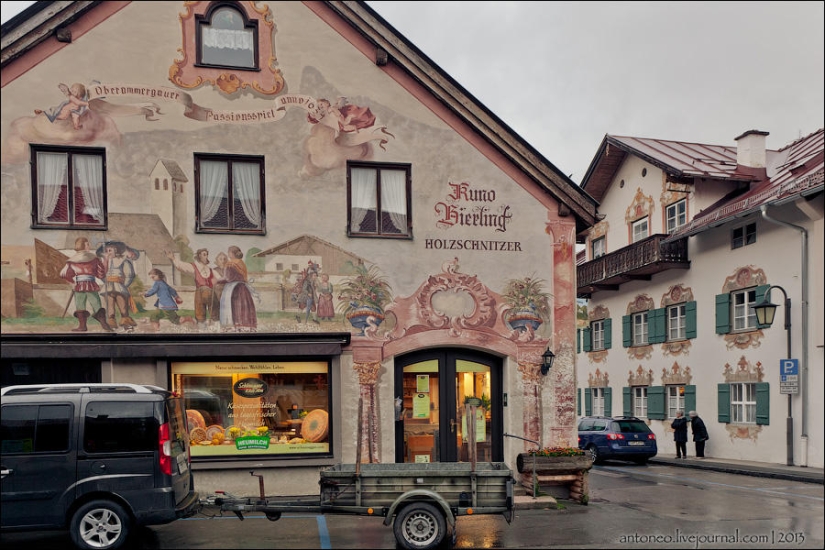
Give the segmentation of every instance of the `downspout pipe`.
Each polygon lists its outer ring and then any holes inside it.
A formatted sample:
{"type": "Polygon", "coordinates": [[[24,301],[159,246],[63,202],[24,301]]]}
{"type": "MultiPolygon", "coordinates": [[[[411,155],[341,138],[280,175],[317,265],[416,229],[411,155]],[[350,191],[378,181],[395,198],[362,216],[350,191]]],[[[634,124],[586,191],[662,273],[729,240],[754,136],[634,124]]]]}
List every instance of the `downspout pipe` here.
{"type": "Polygon", "coordinates": [[[768,205],[763,204],[760,209],[763,219],[772,223],[800,231],[802,248],[801,253],[801,301],[802,349],[800,371],[800,384],[802,396],[801,419],[801,445],[800,466],[807,466],[808,456],[808,435],[807,431],[808,415],[808,339],[809,335],[808,320],[808,231],[803,227],[770,217],[767,213],[768,205]]]}

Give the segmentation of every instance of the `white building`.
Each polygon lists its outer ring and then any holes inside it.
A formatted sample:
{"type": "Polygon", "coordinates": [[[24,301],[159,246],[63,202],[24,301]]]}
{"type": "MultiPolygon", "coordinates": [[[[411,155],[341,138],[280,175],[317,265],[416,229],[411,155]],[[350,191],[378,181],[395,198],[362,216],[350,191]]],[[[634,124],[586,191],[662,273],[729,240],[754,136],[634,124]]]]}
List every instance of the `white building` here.
{"type": "MultiPolygon", "coordinates": [[[[823,129],[776,150],[766,150],[767,132],[751,130],[736,138],[734,147],[606,135],[581,185],[599,204],[600,221],[586,232],[586,257],[577,267],[578,297],[588,299],[587,321],[580,330],[577,369],[579,415],[635,416],[646,418],[658,439],[660,456],[676,455],[670,423],[677,409],[696,410],[710,432],[705,456],[823,467],[823,204],[823,129]],[[767,297],[778,306],[773,326],[759,325],[752,306],[767,297]],[[790,326],[785,330],[785,313],[790,313],[790,326]],[[787,358],[798,360],[797,372],[787,358]]],[[[689,441],[689,456],[695,455],[689,441]]]]}

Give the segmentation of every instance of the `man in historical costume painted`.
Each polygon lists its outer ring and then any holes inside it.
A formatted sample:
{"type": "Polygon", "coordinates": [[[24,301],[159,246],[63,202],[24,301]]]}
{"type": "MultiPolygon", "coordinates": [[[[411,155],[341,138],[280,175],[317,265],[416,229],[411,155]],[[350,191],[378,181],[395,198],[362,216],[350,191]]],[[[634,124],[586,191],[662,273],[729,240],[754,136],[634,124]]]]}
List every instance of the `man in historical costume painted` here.
{"type": "Polygon", "coordinates": [[[209,263],[208,249],[202,248],[195,251],[195,262],[183,262],[175,258],[171,251],[165,251],[166,255],[177,269],[194,277],[196,289],[194,299],[196,321],[200,327],[206,324],[208,315],[210,321],[219,323],[219,304],[214,301],[213,292],[218,276],[209,263]]]}
{"type": "Polygon", "coordinates": [[[255,292],[248,283],[248,274],[247,267],[243,260],[243,253],[238,246],[230,246],[228,250],[228,259],[224,267],[223,278],[218,281],[219,284],[225,284],[221,295],[220,314],[221,325],[224,330],[247,331],[255,331],[257,327],[257,316],[253,296],[255,292]]]}
{"type": "Polygon", "coordinates": [[[75,255],[68,259],[60,274],[62,278],[74,284],[73,293],[76,308],[74,315],[78,320],[79,324],[77,328],[71,330],[75,332],[87,332],[87,321],[90,315],[99,322],[105,331],[113,331],[106,319],[106,312],[102,307],[99,292],[100,288],[96,279],[102,279],[105,275],[105,269],[99,257],[93,253],[88,238],[80,237],[75,240],[75,255]],[[91,305],[93,313],[87,312],[87,304],[91,305]]]}
{"type": "MultiPolygon", "coordinates": [[[[302,283],[302,289],[299,296],[299,300],[305,312],[305,318],[304,323],[308,325],[312,313],[315,312],[315,316],[311,319],[314,323],[319,324],[317,311],[318,297],[317,287],[318,283],[318,266],[311,261],[302,283]]],[[[300,317],[297,318],[300,323],[300,317]]]]}
{"type": "Polygon", "coordinates": [[[128,247],[121,241],[110,241],[98,248],[97,253],[102,259],[106,271],[104,281],[104,290],[102,294],[106,296],[106,307],[108,314],[108,324],[113,327],[117,326],[116,313],[120,314],[120,326],[127,331],[132,331],[136,325],[135,321],[131,318],[131,313],[136,310],[136,306],[130,293],[129,288],[135,278],[135,272],[132,260],[139,258],[139,253],[135,250],[128,247]]]}

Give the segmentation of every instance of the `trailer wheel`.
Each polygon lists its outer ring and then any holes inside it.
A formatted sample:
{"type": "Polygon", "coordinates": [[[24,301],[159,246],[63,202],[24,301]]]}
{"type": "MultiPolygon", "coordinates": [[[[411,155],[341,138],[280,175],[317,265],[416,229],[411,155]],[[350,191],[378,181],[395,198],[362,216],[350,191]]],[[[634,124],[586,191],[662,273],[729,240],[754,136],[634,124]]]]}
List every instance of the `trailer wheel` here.
{"type": "Polygon", "coordinates": [[[265,514],[266,518],[270,521],[278,521],[281,517],[282,513],[280,512],[265,512],[265,514]]]}
{"type": "Polygon", "coordinates": [[[428,550],[438,547],[444,539],[446,532],[446,521],[444,516],[436,507],[429,503],[419,502],[404,507],[395,519],[393,529],[397,543],[406,550],[428,550]]]}

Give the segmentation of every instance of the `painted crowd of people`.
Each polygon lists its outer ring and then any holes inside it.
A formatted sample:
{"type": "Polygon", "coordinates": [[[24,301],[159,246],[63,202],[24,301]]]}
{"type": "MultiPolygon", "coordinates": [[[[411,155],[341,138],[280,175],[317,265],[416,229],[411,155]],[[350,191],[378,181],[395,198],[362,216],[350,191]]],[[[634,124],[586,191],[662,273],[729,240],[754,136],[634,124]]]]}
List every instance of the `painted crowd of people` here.
{"type": "MultiPolygon", "coordinates": [[[[90,317],[98,322],[104,331],[111,332],[120,328],[127,332],[133,331],[137,325],[132,315],[139,311],[130,289],[136,278],[135,262],[140,256],[139,252],[120,241],[108,241],[101,244],[94,253],[87,237],[78,237],[75,242],[75,254],[67,260],[60,273],[60,277],[72,284],[72,297],[66,307],[67,312],[72,300],[75,306],[74,317],[79,321],[73,332],[87,332],[90,317]]],[[[231,245],[226,253],[221,252],[216,256],[214,265],[210,265],[208,249],[202,248],[196,251],[192,262],[181,261],[172,251],[164,251],[174,268],[193,277],[195,282],[194,303],[195,321],[199,329],[217,325],[224,331],[256,331],[258,322],[255,302],[260,299],[249,281],[248,272],[241,249],[231,245]]],[[[164,271],[154,266],[148,273],[153,285],[142,295],[146,298],[155,297],[155,311],[149,316],[152,327],[157,331],[163,318],[177,326],[184,320],[178,314],[179,305],[184,301],[175,289],[171,286],[164,271]]]]}

